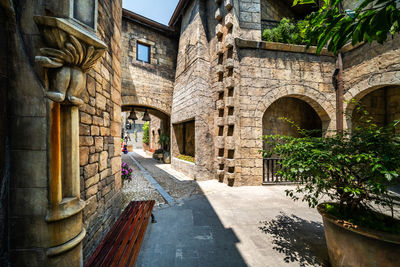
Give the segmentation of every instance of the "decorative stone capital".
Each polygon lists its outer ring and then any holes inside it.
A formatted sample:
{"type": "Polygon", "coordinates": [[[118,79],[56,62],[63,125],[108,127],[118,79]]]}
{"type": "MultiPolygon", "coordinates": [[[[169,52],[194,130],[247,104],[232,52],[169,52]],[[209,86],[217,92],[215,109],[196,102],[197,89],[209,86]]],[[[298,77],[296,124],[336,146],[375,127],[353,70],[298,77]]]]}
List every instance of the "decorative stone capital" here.
{"type": "Polygon", "coordinates": [[[101,58],[107,47],[97,36],[94,32],[88,30],[78,24],[68,19],[45,16],[35,16],[34,20],[38,26],[47,47],[40,49],[42,55],[35,57],[36,63],[46,69],[46,82],[48,89],[46,96],[50,99],[56,102],[63,102],[67,100],[74,105],[79,105],[83,104],[80,95],[85,87],[86,81],[86,74],[97,62],[101,58]]]}

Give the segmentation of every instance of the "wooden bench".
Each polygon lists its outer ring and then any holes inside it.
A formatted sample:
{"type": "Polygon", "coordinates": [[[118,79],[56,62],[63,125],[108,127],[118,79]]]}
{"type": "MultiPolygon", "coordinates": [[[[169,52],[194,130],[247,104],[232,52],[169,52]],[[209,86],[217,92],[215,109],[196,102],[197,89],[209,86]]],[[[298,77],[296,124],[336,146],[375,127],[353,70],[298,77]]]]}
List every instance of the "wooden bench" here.
{"type": "Polygon", "coordinates": [[[154,199],[150,201],[132,201],[126,208],[112,227],[85,265],[85,267],[110,266],[134,266],[139,253],[140,248],[150,217],[152,218],[152,222],[155,222],[152,212],[155,203],[154,199]]]}

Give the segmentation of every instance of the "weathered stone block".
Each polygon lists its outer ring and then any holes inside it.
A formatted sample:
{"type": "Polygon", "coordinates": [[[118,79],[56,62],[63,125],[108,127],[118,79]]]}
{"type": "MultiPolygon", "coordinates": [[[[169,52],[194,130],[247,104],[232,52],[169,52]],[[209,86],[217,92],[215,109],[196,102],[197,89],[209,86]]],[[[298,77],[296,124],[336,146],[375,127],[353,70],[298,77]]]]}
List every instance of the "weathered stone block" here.
{"type": "Polygon", "coordinates": [[[83,166],[87,164],[88,162],[89,148],[87,147],[80,147],[79,153],[80,161],[80,165],[83,166]]]}
{"type": "Polygon", "coordinates": [[[90,124],[92,123],[92,118],[89,114],[82,112],[80,112],[80,119],[81,123],[90,124]]]}
{"type": "Polygon", "coordinates": [[[93,185],[98,183],[99,181],[99,177],[100,177],[98,173],[92,177],[89,178],[85,180],[85,188],[87,189],[91,187],[93,185]]]}
{"type": "Polygon", "coordinates": [[[103,137],[94,137],[95,141],[95,144],[96,152],[100,152],[103,151],[104,143],[103,137]]]}
{"type": "Polygon", "coordinates": [[[106,151],[104,151],[100,153],[99,167],[99,171],[101,171],[107,168],[108,154],[108,152],[106,151]]]}
{"type": "Polygon", "coordinates": [[[93,138],[90,136],[80,136],[79,138],[80,142],[80,146],[89,146],[93,145],[93,138]]]}
{"type": "Polygon", "coordinates": [[[92,164],[86,165],[84,168],[84,173],[85,177],[91,177],[95,175],[96,173],[97,175],[98,169],[98,163],[94,163],[92,164]]]}

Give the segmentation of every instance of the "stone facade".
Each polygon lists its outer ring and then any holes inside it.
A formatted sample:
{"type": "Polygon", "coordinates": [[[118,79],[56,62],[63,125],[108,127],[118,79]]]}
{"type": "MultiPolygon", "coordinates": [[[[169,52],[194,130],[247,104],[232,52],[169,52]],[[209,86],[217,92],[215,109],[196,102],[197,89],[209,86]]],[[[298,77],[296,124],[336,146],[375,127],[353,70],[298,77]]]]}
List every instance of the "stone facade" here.
{"type": "MultiPolygon", "coordinates": [[[[47,79],[44,69],[35,64],[35,56],[40,55],[39,49],[45,47],[43,36],[33,18],[34,16],[48,15],[65,18],[69,16],[69,1],[65,1],[65,5],[60,5],[60,1],[34,1],[17,0],[1,2],[0,37],[1,56],[0,71],[1,87],[1,101],[6,101],[2,107],[7,107],[7,113],[1,112],[1,184],[2,208],[0,230],[4,231],[3,206],[9,206],[7,213],[9,225],[5,225],[7,234],[2,233],[1,258],[5,249],[8,253],[8,262],[13,266],[78,266],[90,254],[120,213],[121,206],[120,199],[121,176],[120,171],[121,61],[120,45],[122,8],[121,1],[98,0],[97,32],[90,29],[79,36],[96,35],[107,45],[106,51],[99,61],[87,75],[86,85],[82,97],[85,104],[80,107],[76,122],[78,127],[71,127],[79,131],[77,146],[81,153],[76,168],[71,171],[80,173],[80,188],[70,184],[66,175],[62,187],[78,190],[76,198],[86,200],[86,206],[71,213],[67,210],[62,211],[67,219],[54,217],[56,221],[52,221],[53,215],[50,209],[51,197],[56,192],[50,183],[53,176],[52,171],[55,167],[50,158],[52,148],[57,142],[51,139],[55,116],[52,112],[61,105],[46,98],[47,79]],[[76,244],[67,251],[64,245],[73,239],[76,244]],[[59,222],[64,223],[64,228],[55,230],[59,222]],[[3,202],[3,196],[9,194],[9,202],[3,202]],[[8,131],[3,131],[3,125],[7,125],[8,131]],[[3,169],[8,163],[10,168],[3,169]],[[2,83],[5,77],[8,83],[2,83]]],[[[63,103],[61,110],[77,110],[63,103]]],[[[70,201],[68,193],[63,191],[65,204],[70,201]]],[[[64,159],[63,166],[69,165],[68,160],[64,159]]],[[[81,42],[89,40],[82,37],[81,42]]],[[[70,130],[67,124],[65,130],[70,130]]],[[[60,125],[66,122],[60,121],[60,125]]]]}
{"type": "MultiPolygon", "coordinates": [[[[305,127],[322,129],[324,135],[336,129],[336,94],[332,82],[332,75],[336,67],[336,58],[325,50],[320,56],[316,56],[314,47],[308,50],[301,46],[260,42],[262,23],[261,19],[279,19],[283,17],[298,17],[305,13],[302,9],[293,9],[278,1],[238,0],[236,1],[191,1],[179,19],[181,24],[173,105],[171,118],[173,124],[195,119],[196,153],[196,166],[203,160],[215,162],[213,167],[208,166],[208,180],[213,177],[232,185],[260,185],[262,181],[262,157],[258,151],[263,148],[261,137],[263,133],[290,133],[289,129],[276,119],[277,114],[292,114],[293,119],[303,121],[305,127]],[[198,125],[197,118],[200,116],[192,111],[200,109],[202,118],[208,118],[208,125],[198,125]],[[204,147],[204,140],[209,132],[213,137],[213,146],[204,147]],[[200,154],[197,149],[198,142],[204,149],[200,154]],[[208,105],[209,101],[205,96],[210,96],[214,105],[208,105]],[[293,112],[296,108],[301,109],[300,113],[293,112]],[[308,124],[307,118],[316,122],[308,124]],[[198,92],[202,93],[202,98],[198,98],[198,92]],[[210,149],[214,151],[213,156],[209,154],[210,149]],[[289,108],[281,106],[290,104],[289,108]],[[214,115],[208,115],[212,111],[214,115]]],[[[349,46],[344,49],[345,71],[344,69],[345,101],[362,92],[358,99],[380,86],[398,84],[396,59],[399,48],[396,39],[383,45],[373,44],[372,53],[369,45],[354,47],[349,46]]],[[[178,137],[172,130],[172,153],[173,157],[179,150],[178,137]]],[[[195,170],[194,178],[199,171],[195,170]]]]}
{"type": "MultiPolygon", "coordinates": [[[[203,1],[193,1],[187,9],[182,19],[181,33],[180,33],[177,63],[171,118],[172,125],[183,122],[193,120],[195,121],[195,137],[196,141],[195,154],[196,167],[195,178],[199,180],[209,179],[213,174],[213,161],[214,155],[213,137],[214,97],[211,88],[210,63],[210,56],[207,28],[205,23],[206,19],[205,7],[206,3],[203,1]]],[[[171,154],[174,158],[179,154],[177,140],[174,130],[172,131],[171,140],[171,154]]],[[[174,160],[171,165],[174,166],[174,160]]]]}
{"type": "MultiPolygon", "coordinates": [[[[62,105],[70,109],[69,105],[55,103],[46,98],[46,71],[35,64],[35,57],[44,46],[41,33],[33,20],[33,15],[69,16],[69,9],[58,1],[1,1],[0,18],[0,180],[1,184],[0,203],[1,261],[17,266],[78,265],[90,255],[120,213],[121,205],[120,141],[121,135],[121,109],[144,112],[147,108],[152,116],[150,135],[152,147],[158,149],[159,130],[171,133],[172,166],[198,180],[218,179],[233,186],[248,185],[261,185],[263,181],[263,162],[259,150],[263,148],[261,136],[268,133],[296,134],[276,118],[282,114],[302,123],[306,127],[328,131],[336,129],[336,93],[332,83],[332,75],[336,67],[336,57],[324,50],[320,56],[314,55],[315,49],[302,46],[261,42],[262,18],[277,18],[288,16],[289,12],[273,1],[247,0],[187,0],[171,21],[175,28],[164,26],[129,12],[122,14],[121,1],[98,0],[97,31],[92,31],[107,47],[105,53],[87,74],[86,85],[81,97],[85,103],[79,107],[79,161],[80,189],[77,196],[86,202],[86,206],[71,216],[77,223],[66,231],[54,231],[54,222],[44,220],[49,213],[53,162],[51,158],[53,144],[53,108],[62,105]],[[186,137],[192,145],[195,164],[177,160],[183,135],[179,129],[185,123],[191,125],[186,137]],[[50,248],[62,246],[72,240],[68,236],[83,237],[82,224],[87,236],[72,249],[53,258],[46,256],[50,248]],[[137,42],[150,45],[150,63],[141,62],[136,59],[137,42]]],[[[357,47],[346,46],[343,50],[344,112],[352,113],[355,107],[349,100],[361,101],[380,122],[399,118],[400,89],[400,39],[397,35],[383,44],[362,44],[357,47]]],[[[345,127],[352,127],[352,120],[345,121],[345,127]]]]}
{"type": "Polygon", "coordinates": [[[158,28],[146,24],[141,21],[141,17],[128,11],[124,11],[123,22],[122,21],[123,32],[121,38],[122,54],[122,105],[129,106],[143,106],[156,109],[169,116],[171,114],[172,98],[176,65],[177,44],[176,37],[173,31],[162,25],[154,22],[158,28]],[[150,46],[150,62],[148,63],[137,60],[137,43],[145,44],[150,46]]]}

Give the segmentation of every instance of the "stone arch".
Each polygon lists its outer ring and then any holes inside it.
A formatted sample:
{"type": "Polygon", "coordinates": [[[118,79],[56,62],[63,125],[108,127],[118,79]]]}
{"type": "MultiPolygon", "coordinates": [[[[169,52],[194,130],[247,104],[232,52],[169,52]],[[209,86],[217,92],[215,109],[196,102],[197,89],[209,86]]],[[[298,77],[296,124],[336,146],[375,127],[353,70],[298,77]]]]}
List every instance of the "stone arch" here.
{"type": "Polygon", "coordinates": [[[154,98],[146,96],[122,96],[122,106],[140,106],[152,108],[157,110],[161,112],[170,117],[171,111],[171,104],[167,103],[164,102],[154,98]]]}
{"type": "Polygon", "coordinates": [[[390,72],[380,73],[372,75],[368,78],[363,80],[348,90],[346,92],[344,96],[344,117],[345,115],[344,121],[346,122],[346,126],[349,130],[352,126],[351,119],[345,114],[352,114],[357,102],[361,100],[365,96],[374,91],[388,86],[400,86],[400,71],[392,71],[390,72]],[[353,99],[356,101],[351,101],[353,99]]]}
{"type": "Polygon", "coordinates": [[[335,94],[330,94],[322,93],[316,89],[307,86],[301,85],[280,85],[268,91],[261,99],[258,103],[255,112],[254,117],[257,121],[257,126],[258,124],[261,129],[262,125],[262,119],[265,112],[272,103],[281,98],[285,97],[289,97],[296,98],[302,100],[308,104],[313,108],[320,118],[322,122],[322,126],[323,130],[334,130],[334,119],[330,117],[335,113],[335,106],[331,103],[335,101],[335,94]]]}

